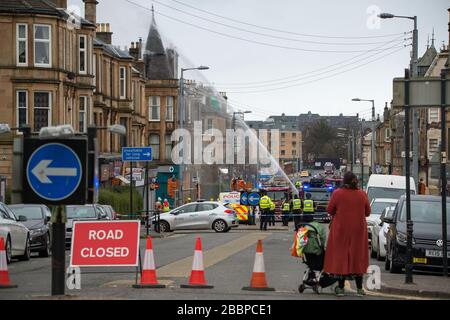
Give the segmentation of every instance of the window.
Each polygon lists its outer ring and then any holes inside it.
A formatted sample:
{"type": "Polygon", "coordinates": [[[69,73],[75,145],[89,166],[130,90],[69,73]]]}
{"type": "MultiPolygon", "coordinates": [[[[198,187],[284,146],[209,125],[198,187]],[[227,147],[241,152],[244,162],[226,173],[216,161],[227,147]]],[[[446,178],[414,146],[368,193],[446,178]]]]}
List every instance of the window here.
{"type": "Polygon", "coordinates": [[[207,118],[207,125],[206,129],[208,130],[213,129],[213,119],[209,118],[208,120],[207,118]]]}
{"type": "Polygon", "coordinates": [[[285,136],[285,133],[281,133],[281,138],[285,138],[286,134],[285,136]]]}
{"type": "Polygon", "coordinates": [[[86,74],[87,72],[87,66],[86,68],[87,62],[87,37],[84,35],[80,35],[79,38],[79,73],[82,74],[86,74]]]}
{"type": "Polygon", "coordinates": [[[385,131],[385,140],[388,141],[390,140],[391,131],[390,128],[386,128],[385,131]]]}
{"type": "Polygon", "coordinates": [[[120,98],[122,99],[126,99],[126,68],[124,67],[120,67],[119,71],[120,75],[119,79],[120,83],[120,98]]]}
{"type": "Polygon", "coordinates": [[[150,145],[152,148],[152,153],[153,159],[158,160],[160,159],[159,155],[160,139],[159,135],[155,134],[151,134],[150,137],[150,145]]]}
{"type": "MultiPolygon", "coordinates": [[[[120,149],[124,148],[122,147],[127,147],[128,143],[127,139],[127,135],[120,135],[120,149]]],[[[128,118],[122,117],[120,119],[120,124],[126,128],[127,129],[126,131],[127,133],[129,129],[128,122],[128,118]]]]}
{"type": "Polygon", "coordinates": [[[165,160],[171,160],[172,146],[171,135],[166,135],[165,138],[165,160]]]}
{"type": "Polygon", "coordinates": [[[87,109],[87,97],[85,96],[80,96],[79,109],[79,132],[86,132],[86,127],[87,119],[86,121],[87,109]]]}
{"type": "Polygon", "coordinates": [[[296,156],[297,152],[296,154],[296,150],[292,150],[292,156],[296,156]]]}
{"type": "Polygon", "coordinates": [[[173,121],[173,117],[174,103],[174,98],[170,96],[168,97],[166,97],[166,121],[173,121]]]}
{"type": "Polygon", "coordinates": [[[34,58],[35,66],[42,67],[51,67],[51,26],[47,25],[34,25],[34,58]]]}
{"type": "Polygon", "coordinates": [[[438,123],[440,120],[440,110],[437,108],[430,108],[429,111],[429,123],[438,123]]]}
{"type": "Polygon", "coordinates": [[[34,131],[40,131],[41,128],[46,127],[51,125],[51,112],[50,114],[51,106],[51,92],[35,92],[34,95],[34,131]]]}
{"type": "Polygon", "coordinates": [[[296,133],[294,133],[296,132],[292,133],[292,138],[296,138],[296,133]]]}
{"type": "Polygon", "coordinates": [[[27,110],[28,108],[27,103],[28,105],[28,92],[24,90],[18,90],[17,93],[16,97],[17,115],[17,127],[21,128],[19,127],[26,125],[28,122],[27,110]]]}
{"type": "Polygon", "coordinates": [[[94,53],[93,58],[93,84],[94,88],[93,91],[96,92],[97,84],[97,69],[96,71],[97,63],[97,57],[94,53]]]}
{"type": "Polygon", "coordinates": [[[286,152],[284,151],[286,150],[282,150],[281,153],[282,156],[284,156],[286,152]]]}
{"type": "Polygon", "coordinates": [[[158,96],[151,96],[149,100],[150,106],[150,112],[149,110],[150,117],[149,121],[159,121],[160,119],[160,97],[158,96]]]}
{"type": "Polygon", "coordinates": [[[439,145],[440,143],[438,139],[429,139],[429,153],[430,157],[436,153],[439,152],[439,145]]]}
{"type": "Polygon", "coordinates": [[[27,24],[17,24],[16,34],[17,38],[17,49],[16,47],[17,55],[17,66],[27,66],[28,64],[28,28],[27,24]]]}

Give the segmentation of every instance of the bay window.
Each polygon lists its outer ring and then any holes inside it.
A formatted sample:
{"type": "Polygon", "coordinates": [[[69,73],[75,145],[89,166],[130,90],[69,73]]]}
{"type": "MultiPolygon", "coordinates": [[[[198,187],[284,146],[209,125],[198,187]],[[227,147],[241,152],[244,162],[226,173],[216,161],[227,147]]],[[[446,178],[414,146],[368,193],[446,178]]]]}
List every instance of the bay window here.
{"type": "Polygon", "coordinates": [[[160,119],[160,97],[158,96],[151,96],[149,100],[150,106],[149,114],[150,116],[150,121],[159,121],[160,119]]]}
{"type": "Polygon", "coordinates": [[[35,66],[42,67],[51,67],[51,26],[47,25],[34,25],[34,62],[35,66]]]}
{"type": "Polygon", "coordinates": [[[87,72],[87,66],[86,68],[87,62],[87,37],[84,35],[80,35],[79,38],[79,73],[82,74],[86,74],[87,72]]]}
{"type": "Polygon", "coordinates": [[[79,103],[79,132],[83,132],[82,133],[86,132],[86,131],[87,125],[86,127],[87,119],[87,107],[88,103],[87,102],[88,97],[86,96],[80,96],[79,103]]]}
{"type": "Polygon", "coordinates": [[[119,77],[120,87],[120,98],[122,99],[126,99],[126,68],[124,67],[120,67],[119,71],[120,75],[119,77]]]}
{"type": "Polygon", "coordinates": [[[17,90],[16,93],[16,105],[17,119],[16,123],[19,128],[27,124],[28,122],[28,92],[25,90],[17,90]]]}
{"type": "Polygon", "coordinates": [[[168,96],[167,98],[166,96],[166,121],[173,121],[174,102],[174,98],[172,96],[168,96]]]}
{"type": "Polygon", "coordinates": [[[41,128],[51,126],[51,92],[34,92],[34,131],[36,132],[40,131],[41,128]]]}
{"type": "Polygon", "coordinates": [[[150,145],[152,148],[152,156],[154,160],[158,160],[160,159],[159,154],[160,142],[160,138],[158,134],[151,134],[149,140],[150,145]]]}

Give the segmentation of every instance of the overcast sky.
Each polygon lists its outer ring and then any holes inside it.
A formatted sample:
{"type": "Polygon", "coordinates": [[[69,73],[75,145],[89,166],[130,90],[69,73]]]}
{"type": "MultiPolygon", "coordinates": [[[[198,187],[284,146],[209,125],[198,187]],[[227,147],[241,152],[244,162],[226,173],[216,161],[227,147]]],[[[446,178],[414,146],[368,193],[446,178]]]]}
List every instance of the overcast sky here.
{"type": "MultiPolygon", "coordinates": [[[[438,50],[444,41],[448,43],[448,1],[444,0],[350,0],[346,1],[264,0],[98,0],[98,22],[110,22],[113,33],[113,43],[124,47],[141,37],[146,39],[151,20],[151,5],[155,6],[156,21],[166,45],[175,46],[182,56],[181,66],[207,65],[211,68],[200,75],[195,72],[189,73],[189,77],[213,82],[218,90],[228,92],[229,101],[235,108],[254,111],[246,119],[264,119],[271,115],[296,115],[310,111],[324,115],[353,115],[358,112],[368,118],[370,114],[370,103],[351,102],[351,98],[375,99],[377,111],[381,115],[385,102],[392,100],[392,77],[403,76],[404,68],[408,67],[411,47],[401,49],[404,44],[410,44],[410,34],[401,35],[413,28],[412,20],[403,19],[374,20],[377,10],[408,16],[417,15],[419,28],[419,56],[425,51],[428,37],[435,28],[435,45],[438,50]]],[[[82,6],[82,0],[69,0],[69,6],[82,6]]]]}

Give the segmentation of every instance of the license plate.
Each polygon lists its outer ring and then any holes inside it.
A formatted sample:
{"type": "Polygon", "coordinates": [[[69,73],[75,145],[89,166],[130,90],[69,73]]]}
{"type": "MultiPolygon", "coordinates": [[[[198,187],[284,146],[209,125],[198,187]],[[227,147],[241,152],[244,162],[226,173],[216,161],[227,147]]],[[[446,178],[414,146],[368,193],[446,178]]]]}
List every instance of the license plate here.
{"type": "MultiPolygon", "coordinates": [[[[426,250],[426,255],[427,257],[438,258],[442,258],[443,256],[443,252],[439,250],[426,250]]],[[[450,251],[447,252],[447,257],[450,258],[450,251]]]]}
{"type": "Polygon", "coordinates": [[[427,264],[427,258],[418,258],[414,257],[413,259],[413,263],[422,264],[427,264]]]}

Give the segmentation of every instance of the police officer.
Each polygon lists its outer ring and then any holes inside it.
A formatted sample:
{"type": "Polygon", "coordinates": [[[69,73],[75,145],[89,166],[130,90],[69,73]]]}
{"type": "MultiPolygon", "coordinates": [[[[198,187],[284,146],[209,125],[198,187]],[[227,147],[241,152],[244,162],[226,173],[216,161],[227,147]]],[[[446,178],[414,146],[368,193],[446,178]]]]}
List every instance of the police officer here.
{"type": "Polygon", "coordinates": [[[310,193],[306,193],[305,198],[306,198],[303,203],[303,212],[306,213],[313,213],[315,212],[314,207],[314,202],[311,198],[311,194],[310,193]]]}
{"type": "Polygon", "coordinates": [[[170,205],[167,199],[164,199],[163,206],[163,210],[164,214],[165,212],[169,212],[170,210],[170,205]]]}
{"type": "Polygon", "coordinates": [[[271,200],[265,193],[261,198],[259,203],[260,213],[260,230],[267,230],[267,218],[269,213],[271,200]]]}
{"type": "Polygon", "coordinates": [[[295,186],[298,191],[302,186],[302,182],[299,180],[295,182],[295,186]]]}
{"type": "Polygon", "coordinates": [[[291,206],[289,201],[287,200],[289,199],[284,199],[282,203],[282,218],[283,226],[288,226],[288,223],[291,210],[291,206]]]}
{"type": "Polygon", "coordinates": [[[296,232],[298,228],[298,224],[299,224],[301,220],[302,208],[301,200],[299,199],[298,195],[295,195],[292,201],[292,208],[294,220],[294,227],[296,232]]]}
{"type": "Polygon", "coordinates": [[[276,207],[275,203],[271,198],[270,201],[271,199],[270,208],[270,216],[269,225],[274,226],[275,226],[275,211],[276,207]]]}

